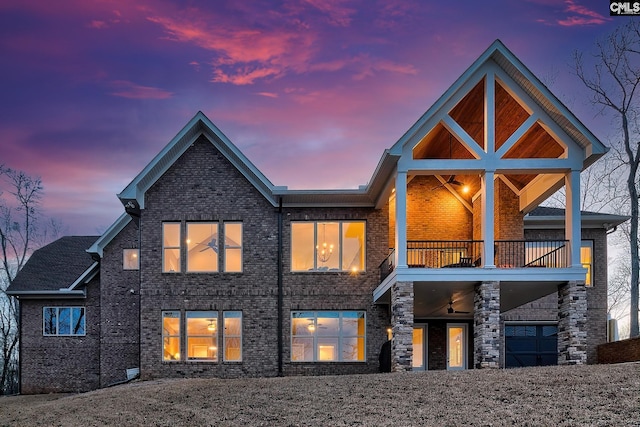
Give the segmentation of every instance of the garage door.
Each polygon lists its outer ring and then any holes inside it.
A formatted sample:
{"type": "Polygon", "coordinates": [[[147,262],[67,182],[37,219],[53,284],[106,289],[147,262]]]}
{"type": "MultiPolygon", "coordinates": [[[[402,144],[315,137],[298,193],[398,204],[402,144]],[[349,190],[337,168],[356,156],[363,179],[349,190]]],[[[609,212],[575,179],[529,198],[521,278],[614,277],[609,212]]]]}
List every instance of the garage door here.
{"type": "Polygon", "coordinates": [[[506,349],[505,354],[506,358],[505,363],[507,367],[542,366],[557,364],[557,325],[544,325],[521,324],[517,325],[505,325],[505,345],[506,349]]]}

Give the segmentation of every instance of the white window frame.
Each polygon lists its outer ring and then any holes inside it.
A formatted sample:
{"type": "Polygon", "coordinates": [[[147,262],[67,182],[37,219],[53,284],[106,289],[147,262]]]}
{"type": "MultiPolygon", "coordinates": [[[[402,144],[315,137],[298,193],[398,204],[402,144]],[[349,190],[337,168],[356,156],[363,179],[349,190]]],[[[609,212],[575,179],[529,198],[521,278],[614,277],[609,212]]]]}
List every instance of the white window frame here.
{"type": "Polygon", "coordinates": [[[179,362],[184,358],[182,347],[182,314],[180,310],[162,310],[161,317],[161,332],[162,330],[161,361],[169,363],[179,362]],[[170,339],[173,338],[178,338],[178,351],[179,357],[175,359],[171,359],[165,358],[165,339],[170,339]],[[164,325],[165,314],[170,315],[177,315],[178,321],[178,334],[167,334],[164,325]]]}
{"type": "Polygon", "coordinates": [[[181,246],[182,236],[182,223],[177,221],[166,221],[162,223],[162,273],[180,273],[182,269],[182,250],[181,246]],[[164,246],[165,238],[165,225],[178,225],[178,246],[164,246]],[[177,249],[179,254],[178,261],[177,270],[166,270],[165,255],[167,250],[174,250],[177,249]]]}
{"type": "Polygon", "coordinates": [[[123,251],[123,270],[130,271],[139,270],[140,264],[139,249],[129,248],[124,248],[123,251]],[[131,266],[132,262],[127,261],[131,259],[135,259],[135,265],[131,266]]]}
{"type": "Polygon", "coordinates": [[[367,358],[366,355],[367,339],[366,328],[366,310],[328,310],[324,311],[302,310],[291,311],[290,321],[291,319],[290,340],[291,350],[290,359],[292,363],[366,363],[367,358]],[[318,318],[330,313],[338,313],[339,325],[339,329],[336,336],[319,336],[318,331],[318,318]],[[361,314],[364,324],[364,331],[362,335],[344,335],[342,326],[344,317],[348,313],[361,314]],[[362,360],[343,360],[343,346],[345,340],[350,338],[363,339],[363,355],[362,360]],[[320,356],[319,339],[324,338],[336,338],[338,343],[336,351],[338,357],[334,360],[321,360],[320,356]],[[295,338],[313,339],[313,360],[301,360],[295,357],[296,349],[299,344],[294,343],[295,338]],[[313,326],[313,330],[310,334],[304,335],[293,335],[293,325],[294,319],[303,319],[307,318],[313,326]]]}
{"type": "MultiPolygon", "coordinates": [[[[220,254],[220,242],[221,226],[218,221],[186,221],[186,232],[185,251],[186,273],[194,274],[209,273],[217,273],[221,271],[220,264],[221,257],[220,254]],[[215,239],[218,241],[215,247],[209,246],[215,253],[216,263],[216,267],[208,270],[195,270],[190,265],[189,248],[190,240],[189,230],[190,226],[194,226],[197,225],[216,225],[215,239]]],[[[208,247],[206,245],[204,249],[208,247]]]]}
{"type": "Polygon", "coordinates": [[[243,361],[243,315],[242,311],[224,311],[223,314],[223,359],[224,362],[235,363],[239,363],[243,361]],[[228,345],[227,343],[230,338],[237,338],[239,341],[239,357],[235,359],[228,359],[227,356],[228,345]],[[232,334],[227,332],[226,319],[229,318],[238,318],[240,322],[239,329],[239,334],[232,334]]]}
{"type": "Polygon", "coordinates": [[[343,224],[358,223],[363,225],[364,234],[363,237],[362,255],[363,263],[360,270],[354,271],[358,273],[366,272],[366,259],[367,241],[366,237],[367,231],[367,222],[364,220],[324,220],[320,221],[291,221],[291,233],[290,242],[291,254],[290,258],[292,272],[304,272],[308,271],[315,272],[350,272],[351,270],[345,269],[343,265],[343,249],[344,245],[343,238],[343,224]],[[314,223],[314,235],[313,252],[314,262],[312,270],[294,270],[293,267],[294,264],[293,259],[295,255],[294,248],[293,224],[314,223]],[[329,224],[332,223],[338,223],[338,234],[339,242],[335,252],[338,259],[338,269],[327,269],[323,268],[318,265],[318,249],[321,244],[318,226],[324,224],[329,224]]]}
{"type": "Polygon", "coordinates": [[[583,248],[590,248],[590,256],[591,258],[589,262],[585,262],[581,257],[581,263],[583,267],[587,269],[585,280],[585,287],[593,287],[594,285],[594,240],[581,240],[581,252],[583,248]]]}
{"type": "Polygon", "coordinates": [[[45,306],[43,310],[42,326],[43,336],[65,336],[69,337],[78,336],[86,336],[86,308],[83,306],[45,306]],[[70,309],[69,320],[69,333],[60,333],[60,309],[70,309]],[[47,311],[52,309],[55,309],[55,316],[56,320],[55,329],[55,333],[46,333],[46,321],[47,311]],[[72,333],[73,327],[73,320],[74,318],[73,313],[78,310],[82,313],[82,317],[81,317],[83,325],[82,329],[82,333],[72,333]]]}
{"type": "Polygon", "coordinates": [[[224,251],[224,271],[231,273],[242,273],[243,271],[244,252],[243,248],[244,244],[244,224],[240,221],[224,221],[223,224],[224,251]],[[240,234],[241,240],[238,246],[231,245],[228,243],[226,229],[227,225],[240,225],[240,234]],[[240,270],[228,270],[227,261],[228,254],[228,250],[237,250],[238,248],[240,251],[240,270]]]}
{"type": "MultiPolygon", "coordinates": [[[[185,357],[187,361],[194,362],[192,361],[214,363],[219,361],[219,331],[220,331],[218,319],[218,312],[210,310],[187,310],[185,316],[185,321],[186,353],[185,357]],[[190,338],[210,338],[211,335],[214,335],[214,348],[215,356],[211,357],[200,357],[190,356],[189,342],[190,338]],[[189,318],[209,319],[215,320],[216,330],[207,335],[189,334],[189,318]],[[194,314],[194,316],[190,318],[190,314],[194,314]],[[199,316],[195,315],[199,314],[199,316]]],[[[210,349],[207,349],[208,354],[210,349]]]]}

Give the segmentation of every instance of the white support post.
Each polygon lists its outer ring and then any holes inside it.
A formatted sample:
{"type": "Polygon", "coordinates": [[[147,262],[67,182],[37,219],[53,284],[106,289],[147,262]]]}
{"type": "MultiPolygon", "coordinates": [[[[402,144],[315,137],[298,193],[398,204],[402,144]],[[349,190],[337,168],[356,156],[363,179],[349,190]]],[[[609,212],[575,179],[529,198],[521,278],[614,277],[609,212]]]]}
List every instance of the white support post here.
{"type": "Polygon", "coordinates": [[[565,239],[569,241],[569,266],[574,267],[582,267],[580,254],[581,242],[581,223],[580,200],[580,170],[573,170],[565,175],[566,202],[565,219],[565,239]]]}
{"type": "Polygon", "coordinates": [[[395,262],[396,268],[407,268],[407,217],[406,213],[407,193],[407,173],[398,171],[396,177],[396,198],[395,221],[395,262]]]}
{"type": "Polygon", "coordinates": [[[481,232],[484,243],[484,250],[483,263],[485,268],[495,268],[495,254],[494,250],[495,238],[495,229],[494,224],[495,210],[494,171],[486,171],[482,177],[481,212],[482,219],[481,222],[481,232]]]}

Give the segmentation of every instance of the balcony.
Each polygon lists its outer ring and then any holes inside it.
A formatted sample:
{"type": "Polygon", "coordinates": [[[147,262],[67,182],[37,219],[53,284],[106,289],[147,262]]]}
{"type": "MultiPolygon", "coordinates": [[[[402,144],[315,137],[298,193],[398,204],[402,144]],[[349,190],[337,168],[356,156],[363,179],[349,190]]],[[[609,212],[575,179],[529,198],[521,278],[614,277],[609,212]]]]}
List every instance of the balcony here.
{"type": "MultiPolygon", "coordinates": [[[[407,241],[407,267],[412,268],[443,269],[441,268],[477,268],[485,266],[482,259],[484,248],[484,241],[467,240],[465,241],[407,241]]],[[[503,240],[495,241],[494,252],[494,264],[499,269],[534,268],[568,268],[568,240],[503,240]]],[[[395,251],[392,249],[389,254],[379,266],[381,282],[393,272],[394,268],[395,251]]]]}

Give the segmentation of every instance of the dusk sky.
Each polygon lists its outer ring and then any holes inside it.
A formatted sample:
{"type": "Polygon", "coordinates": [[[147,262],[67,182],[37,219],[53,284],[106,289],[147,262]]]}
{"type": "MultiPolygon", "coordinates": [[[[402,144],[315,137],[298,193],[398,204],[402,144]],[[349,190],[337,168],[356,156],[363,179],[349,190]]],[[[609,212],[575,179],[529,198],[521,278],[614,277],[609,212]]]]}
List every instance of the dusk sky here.
{"type": "Polygon", "coordinates": [[[413,0],[242,0],[178,1],[0,0],[0,164],[42,177],[45,189],[44,212],[65,224],[65,234],[96,234],[105,230],[124,210],[116,196],[200,109],[275,184],[295,188],[353,188],[368,182],[384,149],[392,146],[404,133],[495,39],[499,39],[575,113],[607,145],[609,135],[579,80],[571,72],[573,51],[590,51],[596,41],[623,23],[625,18],[610,18],[607,0],[504,0],[444,2],[413,0]]]}

